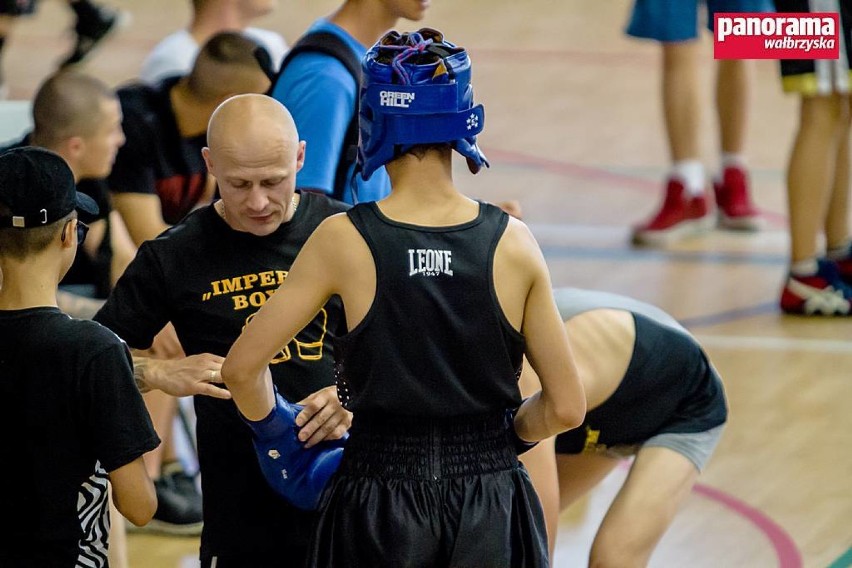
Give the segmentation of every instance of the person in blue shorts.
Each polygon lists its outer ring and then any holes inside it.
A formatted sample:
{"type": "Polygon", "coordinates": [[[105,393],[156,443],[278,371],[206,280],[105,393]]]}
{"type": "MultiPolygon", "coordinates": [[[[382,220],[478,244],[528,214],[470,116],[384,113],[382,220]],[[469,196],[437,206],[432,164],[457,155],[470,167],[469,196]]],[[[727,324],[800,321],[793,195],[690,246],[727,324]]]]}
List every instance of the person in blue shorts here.
{"type": "Polygon", "coordinates": [[[672,165],[668,176],[663,203],[651,218],[635,227],[632,232],[633,243],[642,245],[661,246],[704,231],[717,223],[720,228],[751,231],[760,227],[759,212],[752,202],[744,154],[749,92],[747,62],[742,60],[719,60],[716,86],[716,107],[721,145],[720,169],[713,181],[716,216],[706,190],[707,181],[700,154],[702,96],[698,72],[698,59],[701,55],[699,39],[699,8],[706,5],[706,25],[712,32],[714,14],[729,12],[773,12],[771,0],[662,0],[636,0],[626,32],[628,36],[658,41],[661,45],[663,58],[662,79],[662,98],[666,131],[672,165]]]}
{"type": "MultiPolygon", "coordinates": [[[[558,288],[553,293],[569,337],[586,396],[587,414],[581,427],[546,440],[522,457],[543,504],[552,554],[556,538],[559,513],[602,481],[623,459],[635,456],[626,480],[608,510],[596,534],[589,555],[589,566],[646,566],[653,551],[704,468],[720,438],[727,418],[727,407],[723,384],[698,342],[668,314],[656,307],[622,295],[572,288],[558,288]]],[[[522,395],[528,396],[539,389],[537,377],[529,365],[525,365],[521,380],[522,395]]]]}

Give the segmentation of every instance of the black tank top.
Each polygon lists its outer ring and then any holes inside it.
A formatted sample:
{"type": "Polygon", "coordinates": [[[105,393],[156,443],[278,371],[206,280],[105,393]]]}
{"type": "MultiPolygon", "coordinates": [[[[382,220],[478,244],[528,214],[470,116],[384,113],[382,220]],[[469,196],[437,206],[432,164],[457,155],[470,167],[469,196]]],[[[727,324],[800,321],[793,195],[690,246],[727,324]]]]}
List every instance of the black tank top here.
{"type": "Polygon", "coordinates": [[[339,394],[344,405],[353,412],[370,411],[413,416],[444,417],[486,413],[519,405],[520,396],[517,384],[524,350],[524,337],[510,325],[498,303],[493,283],[494,250],[508,223],[508,215],[492,205],[480,203],[478,216],[472,221],[450,227],[423,227],[396,222],[384,216],[375,203],[362,203],[346,212],[369,246],[376,266],[377,291],[368,314],[351,332],[335,339],[336,374],[339,394]]]}

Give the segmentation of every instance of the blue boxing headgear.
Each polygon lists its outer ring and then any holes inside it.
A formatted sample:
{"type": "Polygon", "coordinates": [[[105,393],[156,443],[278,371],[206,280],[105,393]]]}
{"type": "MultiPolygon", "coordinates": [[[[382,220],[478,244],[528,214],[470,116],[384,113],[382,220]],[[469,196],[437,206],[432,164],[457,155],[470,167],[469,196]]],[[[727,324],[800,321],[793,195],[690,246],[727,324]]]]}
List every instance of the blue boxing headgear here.
{"type": "Polygon", "coordinates": [[[375,170],[420,144],[448,143],[466,158],[470,171],[476,173],[489,163],[476,144],[476,136],[484,128],[484,107],[473,103],[473,89],[470,83],[471,64],[466,50],[444,40],[442,34],[435,30],[425,28],[409,34],[387,33],[363,58],[359,118],[360,137],[357,157],[363,179],[368,180],[375,170]]]}

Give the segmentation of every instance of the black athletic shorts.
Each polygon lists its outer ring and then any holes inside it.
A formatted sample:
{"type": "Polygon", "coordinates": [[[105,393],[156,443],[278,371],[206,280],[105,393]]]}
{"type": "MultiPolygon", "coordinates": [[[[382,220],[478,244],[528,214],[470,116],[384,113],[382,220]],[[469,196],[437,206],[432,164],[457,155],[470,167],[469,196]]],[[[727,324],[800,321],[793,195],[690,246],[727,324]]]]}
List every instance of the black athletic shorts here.
{"type": "Polygon", "coordinates": [[[784,92],[797,93],[804,96],[827,95],[834,93],[847,94],[851,92],[852,78],[852,9],[848,0],[775,0],[777,12],[803,13],[810,12],[838,12],[840,16],[840,43],[839,58],[835,60],[823,59],[819,60],[807,59],[781,60],[780,67],[784,92]]]}
{"type": "Polygon", "coordinates": [[[541,506],[528,476],[509,441],[505,414],[451,419],[423,419],[366,415],[362,412],[354,418],[341,467],[324,492],[308,565],[314,567],[351,567],[404,566],[410,568],[535,568],[548,566],[546,535],[541,506]]]}

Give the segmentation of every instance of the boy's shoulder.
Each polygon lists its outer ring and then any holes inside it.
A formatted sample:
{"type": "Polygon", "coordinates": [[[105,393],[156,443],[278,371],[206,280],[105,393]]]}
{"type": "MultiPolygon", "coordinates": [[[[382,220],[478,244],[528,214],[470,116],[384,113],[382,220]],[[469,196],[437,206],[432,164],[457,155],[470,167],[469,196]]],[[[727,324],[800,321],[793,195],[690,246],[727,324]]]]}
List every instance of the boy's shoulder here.
{"type": "Polygon", "coordinates": [[[79,360],[81,356],[86,359],[96,356],[112,348],[117,354],[127,349],[122,339],[106,327],[94,321],[74,318],[56,308],[37,307],[29,309],[8,311],[0,311],[0,331],[12,330],[17,336],[17,340],[11,339],[11,345],[17,345],[16,349],[23,349],[28,352],[34,347],[40,352],[47,352],[57,355],[67,354],[79,360]]]}
{"type": "Polygon", "coordinates": [[[87,352],[93,356],[112,347],[125,345],[124,341],[110,329],[92,320],[74,318],[59,310],[57,317],[45,322],[46,327],[45,334],[54,335],[54,340],[59,344],[72,345],[78,350],[87,352]]]}

